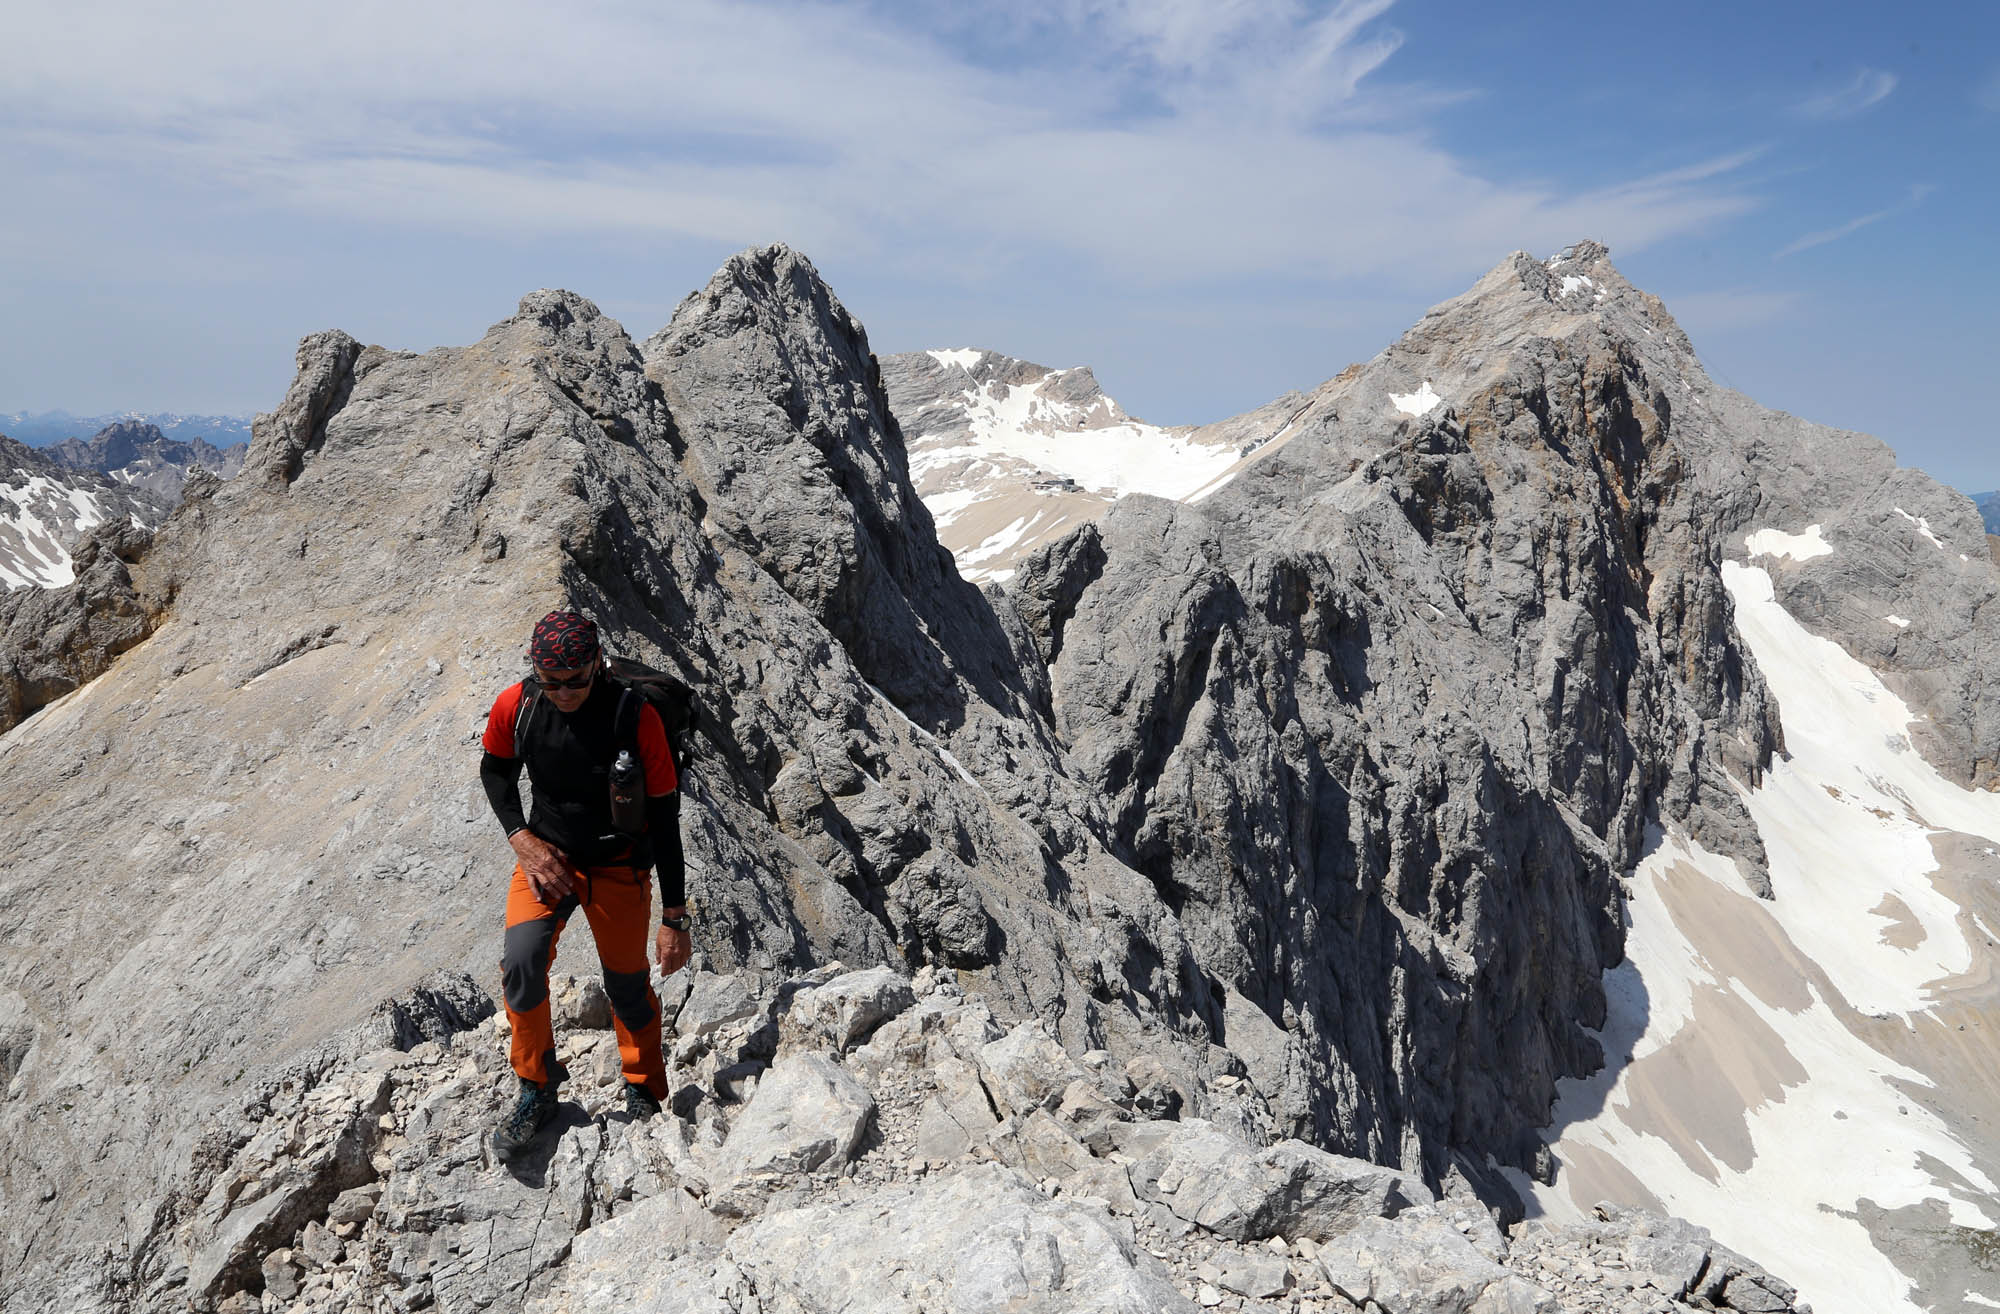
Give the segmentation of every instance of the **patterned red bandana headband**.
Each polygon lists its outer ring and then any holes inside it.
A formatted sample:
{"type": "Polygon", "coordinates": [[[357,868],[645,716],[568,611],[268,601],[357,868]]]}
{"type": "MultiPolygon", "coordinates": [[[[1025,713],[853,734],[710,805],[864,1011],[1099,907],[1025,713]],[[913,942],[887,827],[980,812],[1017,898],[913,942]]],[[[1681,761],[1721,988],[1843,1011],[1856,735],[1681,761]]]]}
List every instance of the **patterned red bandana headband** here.
{"type": "Polygon", "coordinates": [[[585,666],[598,656],[600,647],[597,627],[592,621],[574,612],[556,611],[548,614],[535,626],[529,647],[529,657],[534,665],[545,670],[573,670],[585,666]]]}

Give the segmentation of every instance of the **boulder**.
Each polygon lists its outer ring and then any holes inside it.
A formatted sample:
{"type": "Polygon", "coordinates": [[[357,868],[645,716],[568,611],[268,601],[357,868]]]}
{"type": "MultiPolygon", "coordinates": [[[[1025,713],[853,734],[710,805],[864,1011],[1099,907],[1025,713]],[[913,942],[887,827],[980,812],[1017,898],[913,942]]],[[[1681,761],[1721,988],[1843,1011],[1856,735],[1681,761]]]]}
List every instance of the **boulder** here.
{"type": "Polygon", "coordinates": [[[1136,1195],[1165,1205],[1182,1219],[1236,1241],[1258,1240],[1275,1235],[1321,1241],[1337,1236],[1366,1219],[1392,1217],[1413,1205],[1433,1203],[1434,1195],[1414,1176],[1362,1161],[1334,1155],[1293,1139],[1257,1151],[1201,1119],[1183,1123],[1130,1168],[1136,1195]]]}
{"type": "Polygon", "coordinates": [[[300,1293],[300,1270],[293,1258],[293,1252],[289,1247],[273,1251],[264,1257],[261,1263],[264,1290],[280,1301],[289,1302],[300,1293]]]}
{"type": "Polygon", "coordinates": [[[1130,1215],[1136,1212],[1138,1202],[1132,1190],[1128,1174],[1123,1166],[1106,1160],[1095,1159],[1070,1175],[1063,1184],[1065,1194],[1071,1198],[1099,1200],[1113,1213],[1130,1215]]]}
{"type": "Polygon", "coordinates": [[[841,974],[821,986],[804,990],[793,996],[786,1019],[786,1030],[796,1034],[822,1038],[842,1053],[868,1037],[878,1026],[915,1005],[915,998],[908,981],[890,967],[882,966],[841,974]]]}
{"type": "Polygon", "coordinates": [[[599,978],[563,974],[551,978],[549,992],[552,1019],[556,1027],[586,1030],[609,1030],[613,1024],[610,1003],[599,978]]]}
{"type": "Polygon", "coordinates": [[[1129,1116],[1125,1110],[1105,1099],[1090,1079],[1074,1081],[1066,1088],[1054,1116],[1069,1133],[1094,1154],[1101,1155],[1109,1153],[1113,1145],[1111,1127],[1116,1123],[1127,1120],[1129,1116]]]}
{"type": "Polygon", "coordinates": [[[1386,1314],[1562,1314],[1558,1299],[1480,1253],[1448,1219],[1432,1210],[1391,1219],[1366,1218],[1318,1250],[1317,1262],[1333,1290],[1357,1306],[1372,1302],[1386,1314]]]}
{"type": "Polygon", "coordinates": [[[1088,1076],[1081,1067],[1046,1030],[1039,1019],[1018,1025],[1005,1036],[981,1047],[978,1061],[982,1079],[1000,1114],[1024,1117],[1035,1109],[1054,1109],[1071,1083],[1088,1076]]]}
{"type": "Polygon", "coordinates": [[[1232,1255],[1220,1261],[1215,1282],[1222,1289],[1252,1299],[1274,1299],[1282,1297],[1292,1284],[1290,1265],[1282,1257],[1253,1252],[1232,1255]]]}
{"type": "Polygon", "coordinates": [[[1745,1256],[1716,1242],[1709,1230],[1678,1218],[1663,1217],[1645,1210],[1603,1202],[1594,1207],[1595,1222],[1572,1224],[1551,1234],[1559,1241],[1585,1236],[1594,1244],[1619,1255],[1631,1272],[1653,1276],[1655,1286],[1679,1298],[1761,1314],[1793,1310],[1797,1290],[1745,1256]]]}
{"type": "Polygon", "coordinates": [[[371,1183],[344,1191],[335,1200],[328,1212],[326,1220],[329,1226],[365,1222],[372,1216],[382,1191],[380,1183],[371,1183]]]}
{"type": "Polygon", "coordinates": [[[686,1001],[681,1007],[676,1022],[677,1035],[708,1037],[725,1026],[748,1022],[764,1011],[765,1006],[754,990],[751,982],[742,972],[723,975],[703,972],[696,975],[686,1001]]]}
{"type": "Polygon", "coordinates": [[[1154,1055],[1139,1055],[1127,1063],[1127,1077],[1133,1089],[1132,1108],[1142,1118],[1161,1120],[1173,1119],[1190,1106],[1187,1087],[1154,1055]]]}
{"type": "Polygon", "coordinates": [[[1050,1179],[1065,1181],[1080,1170],[1089,1167],[1094,1161],[1089,1151],[1068,1133],[1047,1110],[1037,1109],[1022,1120],[1015,1134],[1023,1168],[1034,1181],[1050,1179]]]}
{"type": "Polygon", "coordinates": [[[545,1296],[529,1307],[534,1314],[595,1314],[606,1309],[643,1308],[651,1314],[713,1314],[751,1308],[773,1311],[867,1310],[872,1314],[930,1314],[935,1311],[1008,1311],[1012,1314],[1193,1314],[1194,1306],[1177,1289],[1165,1265],[1138,1245],[1130,1229],[1092,1206],[1045,1198],[1016,1172],[991,1164],[973,1166],[914,1185],[893,1185],[799,1208],[776,1209],[736,1232],[724,1248],[663,1263],[642,1224],[663,1207],[653,1202],[604,1229],[617,1234],[591,1238],[545,1296]]]}
{"type": "Polygon", "coordinates": [[[189,1264],[189,1287],[213,1300],[254,1282],[263,1256],[306,1230],[310,1238],[315,1227],[337,1248],[339,1241],[316,1222],[345,1190],[368,1183],[376,1175],[371,1156],[380,1136],[379,1116],[388,1108],[391,1085],[387,1072],[356,1073],[345,1085],[321,1087],[312,1093],[312,1104],[292,1117],[273,1117],[237,1152],[231,1173],[202,1202],[188,1228],[193,1254],[189,1264]]]}
{"type": "Polygon", "coordinates": [[[764,1074],[742,1116],[735,1121],[716,1160],[716,1178],[725,1187],[758,1177],[808,1172],[832,1160],[844,1161],[853,1154],[875,1113],[875,1101],[865,1085],[822,1053],[806,1052],[785,1055],[764,1074]]]}
{"type": "Polygon", "coordinates": [[[982,1144],[999,1122],[975,1066],[963,1059],[944,1058],[930,1071],[936,1089],[924,1102],[918,1126],[914,1150],[917,1157],[945,1161],[965,1154],[976,1144],[982,1144]]]}

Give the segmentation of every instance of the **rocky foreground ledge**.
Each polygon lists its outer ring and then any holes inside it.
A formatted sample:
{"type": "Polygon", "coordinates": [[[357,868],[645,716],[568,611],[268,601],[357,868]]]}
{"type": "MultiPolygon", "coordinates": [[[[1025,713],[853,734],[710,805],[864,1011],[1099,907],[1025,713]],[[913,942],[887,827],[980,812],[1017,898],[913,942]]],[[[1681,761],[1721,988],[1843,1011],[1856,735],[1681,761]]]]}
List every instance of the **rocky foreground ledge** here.
{"type": "Polygon", "coordinates": [[[1290,1140],[1267,1141],[1264,1096],[1244,1073],[1219,1073],[1197,1094],[1149,1058],[1121,1065],[1101,1050],[1073,1058],[1034,1020],[1007,1029],[944,974],[834,966],[791,979],[684,972],[658,985],[674,1025],[671,1111],[644,1123],[627,1118],[608,1006],[594,982],[562,982],[555,993],[568,1079],[561,1117],[514,1163],[496,1162],[486,1137],[516,1089],[504,1057],[506,1024],[469,979],[434,980],[420,999],[390,1007],[387,1032],[411,1047],[326,1053],[251,1094],[243,1125],[203,1145],[210,1180],[183,1204],[182,1254],[143,1305],[225,1311],[537,1310],[541,1314],[816,1314],[820,1311],[1366,1311],[1370,1314],[1668,1314],[1682,1308],[1806,1312],[1791,1287],[1688,1223],[1604,1204],[1592,1223],[1503,1227],[1472,1197],[1438,1199],[1418,1177],[1290,1140]]]}

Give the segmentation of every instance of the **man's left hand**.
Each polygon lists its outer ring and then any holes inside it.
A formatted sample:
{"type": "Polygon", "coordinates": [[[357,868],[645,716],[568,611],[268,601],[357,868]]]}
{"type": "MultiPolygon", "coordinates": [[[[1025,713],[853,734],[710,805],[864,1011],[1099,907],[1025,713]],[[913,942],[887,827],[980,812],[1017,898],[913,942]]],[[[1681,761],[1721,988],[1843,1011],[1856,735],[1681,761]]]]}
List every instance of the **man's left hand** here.
{"type": "Polygon", "coordinates": [[[691,935],[689,931],[681,931],[665,925],[659,925],[656,936],[656,956],[662,976],[668,976],[686,966],[691,956],[691,935]]]}

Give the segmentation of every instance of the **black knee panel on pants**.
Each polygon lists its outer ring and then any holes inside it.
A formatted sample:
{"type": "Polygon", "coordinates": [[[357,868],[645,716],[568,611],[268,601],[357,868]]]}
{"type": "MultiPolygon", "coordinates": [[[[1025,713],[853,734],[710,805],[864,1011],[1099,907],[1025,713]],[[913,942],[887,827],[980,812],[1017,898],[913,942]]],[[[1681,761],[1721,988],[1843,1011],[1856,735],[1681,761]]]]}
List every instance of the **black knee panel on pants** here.
{"type": "Polygon", "coordinates": [[[617,973],[607,969],[604,973],[605,990],[613,1011],[628,1030],[636,1031],[653,1023],[657,1015],[650,989],[648,972],[617,973]]]}
{"type": "Polygon", "coordinates": [[[507,1007],[518,1013],[531,1011],[547,999],[550,947],[560,924],[552,917],[514,924],[505,931],[502,965],[503,989],[507,1007]]]}

